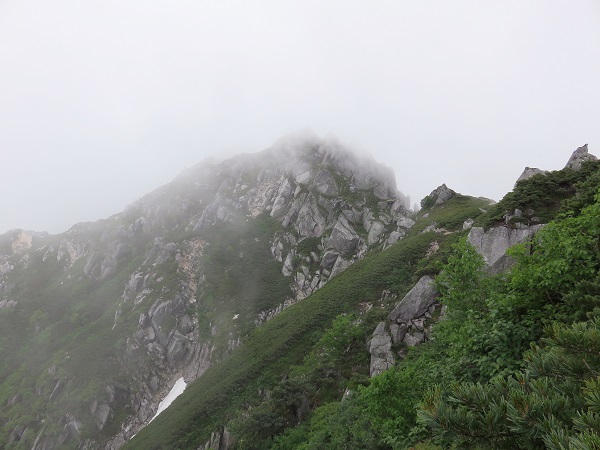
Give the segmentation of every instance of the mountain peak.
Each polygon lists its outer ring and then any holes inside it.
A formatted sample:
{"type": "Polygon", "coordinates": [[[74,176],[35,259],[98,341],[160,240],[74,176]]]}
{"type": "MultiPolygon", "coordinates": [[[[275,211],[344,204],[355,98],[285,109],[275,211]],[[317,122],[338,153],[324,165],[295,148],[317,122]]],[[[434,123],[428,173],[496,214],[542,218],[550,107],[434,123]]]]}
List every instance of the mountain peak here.
{"type": "Polygon", "coordinates": [[[574,170],[579,170],[585,161],[593,161],[598,159],[593,155],[588,152],[588,143],[575,150],[569,159],[565,167],[566,168],[570,168],[574,170]]]}
{"type": "Polygon", "coordinates": [[[381,199],[401,197],[405,200],[405,206],[408,210],[410,203],[407,198],[397,190],[395,176],[392,169],[378,162],[369,154],[352,149],[333,136],[319,138],[314,135],[302,136],[293,135],[292,137],[285,137],[268,150],[269,154],[275,159],[284,158],[284,167],[294,173],[304,173],[308,170],[317,170],[321,168],[336,172],[349,180],[351,189],[357,189],[362,190],[373,189],[376,196],[381,199]]]}
{"type": "Polygon", "coordinates": [[[424,199],[423,206],[425,207],[429,207],[437,205],[441,205],[456,195],[456,192],[446,186],[445,183],[435,189],[424,199]]]}
{"type": "MultiPolygon", "coordinates": [[[[593,161],[598,159],[593,155],[588,152],[588,143],[582,146],[577,148],[571,155],[567,163],[564,168],[569,168],[575,170],[579,170],[585,161],[593,161]]],[[[525,180],[535,175],[540,174],[546,174],[549,172],[538,168],[530,167],[526,167],[516,181],[515,185],[520,181],[525,180]]]]}
{"type": "Polygon", "coordinates": [[[546,172],[547,171],[538,168],[526,167],[525,168],[519,177],[516,182],[527,179],[537,174],[545,174],[546,172]]]}

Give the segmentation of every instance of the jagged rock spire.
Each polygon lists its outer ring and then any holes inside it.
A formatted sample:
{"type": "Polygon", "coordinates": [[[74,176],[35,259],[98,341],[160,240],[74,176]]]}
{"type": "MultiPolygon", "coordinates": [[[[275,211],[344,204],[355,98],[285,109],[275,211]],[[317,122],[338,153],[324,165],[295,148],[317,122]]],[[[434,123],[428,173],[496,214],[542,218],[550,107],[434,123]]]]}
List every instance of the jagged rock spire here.
{"type": "Polygon", "coordinates": [[[586,144],[581,147],[577,148],[573,153],[566,164],[565,168],[570,168],[574,170],[578,170],[582,167],[583,162],[591,160],[597,160],[597,157],[589,153],[588,152],[588,144],[586,144]]]}
{"type": "Polygon", "coordinates": [[[519,181],[527,179],[535,175],[540,174],[544,174],[548,172],[546,171],[538,168],[534,168],[526,167],[525,168],[522,173],[519,177],[516,182],[518,183],[519,181]]]}
{"type": "Polygon", "coordinates": [[[448,200],[456,195],[456,192],[446,186],[446,184],[442,184],[442,185],[438,187],[429,194],[430,201],[435,205],[440,205],[444,203],[448,200]]]}

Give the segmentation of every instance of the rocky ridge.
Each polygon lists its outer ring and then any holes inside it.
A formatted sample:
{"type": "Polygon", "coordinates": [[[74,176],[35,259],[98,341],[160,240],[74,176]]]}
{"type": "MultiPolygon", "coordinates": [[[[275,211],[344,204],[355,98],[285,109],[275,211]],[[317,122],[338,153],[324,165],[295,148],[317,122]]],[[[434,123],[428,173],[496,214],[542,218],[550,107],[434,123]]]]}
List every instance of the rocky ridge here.
{"type": "MultiPolygon", "coordinates": [[[[200,323],[197,311],[203,302],[205,249],[212,244],[204,236],[221,225],[251,222],[260,217],[267,217],[279,224],[269,243],[272,258],[280,264],[280,274],[290,281],[292,295],[277,305],[246,318],[256,327],[294,302],[302,300],[372,249],[387,247],[403,237],[413,224],[408,199],[397,191],[393,173],[369,158],[355,155],[335,141],[303,136],[288,136],[269,149],[255,155],[243,155],[221,163],[203,163],[185,172],[171,183],[142,198],[122,213],[95,223],[78,224],[62,235],[52,236],[17,231],[3,236],[0,257],[0,308],[14,308],[21,303],[16,287],[21,276],[36,267],[51,271],[62,287],[85,289],[110,285],[122,278],[121,295],[103,306],[111,309],[110,323],[118,351],[111,357],[125,383],[107,379],[102,389],[76,414],[68,413],[58,419],[59,432],[33,424],[13,430],[14,439],[31,440],[32,448],[48,450],[79,441],[80,448],[118,448],[147,422],[174,380],[181,376],[189,383],[239,343],[242,336],[236,332],[236,316],[220,322],[200,323]],[[226,339],[226,347],[218,347],[219,339],[226,339]]],[[[66,399],[78,396],[77,377],[67,371],[68,361],[49,357],[53,364],[47,371],[56,375],[39,375],[39,393],[48,392],[48,405],[68,403],[66,399]]],[[[41,320],[36,326],[39,332],[50,332],[41,320]]],[[[72,316],[75,321],[85,313],[81,309],[72,316]]]]}
{"type": "MultiPolygon", "coordinates": [[[[371,356],[370,371],[370,376],[376,376],[394,366],[397,359],[402,359],[406,354],[407,348],[419,345],[431,338],[432,324],[444,317],[445,307],[437,301],[438,295],[433,278],[429,276],[423,276],[407,294],[396,305],[385,321],[380,322],[374,331],[371,339],[368,344],[368,350],[371,356]]],[[[480,227],[465,226],[469,231],[467,240],[484,259],[487,271],[491,273],[499,273],[508,270],[514,262],[506,253],[509,248],[517,244],[529,242],[535,234],[543,225],[525,226],[515,229],[502,226],[494,227],[486,231],[480,227]]]]}
{"type": "MultiPolygon", "coordinates": [[[[596,161],[597,157],[589,153],[588,148],[588,144],[586,144],[577,148],[571,155],[564,168],[575,170],[581,169],[583,163],[587,161],[596,161]]],[[[527,179],[535,175],[548,173],[548,171],[537,168],[525,167],[522,173],[518,178],[516,182],[527,179]]]]}
{"type": "MultiPolygon", "coordinates": [[[[437,301],[437,292],[432,278],[424,275],[396,306],[386,319],[378,324],[368,344],[368,351],[371,357],[370,375],[375,376],[389,369],[405,356],[407,347],[419,345],[430,338],[432,323],[444,317],[444,308],[437,301]]],[[[507,254],[507,250],[515,245],[530,242],[543,226],[535,216],[535,210],[523,211],[516,209],[504,213],[504,224],[485,229],[481,227],[473,227],[474,221],[469,218],[463,225],[463,230],[469,230],[467,240],[484,259],[486,270],[492,274],[504,273],[514,264],[514,260],[507,254]],[[531,219],[532,225],[518,221],[525,216],[531,219]]],[[[442,205],[457,194],[443,184],[428,195],[422,203],[424,207],[434,208],[442,205]]],[[[584,162],[598,160],[595,156],[588,153],[587,144],[576,149],[567,162],[564,169],[580,170],[584,162]]],[[[517,181],[525,180],[535,175],[543,175],[548,172],[535,168],[526,167],[517,181]]],[[[447,231],[432,224],[424,230],[442,233],[447,231]]]]}
{"type": "MultiPolygon", "coordinates": [[[[79,224],[58,237],[18,230],[0,236],[0,318],[9,317],[1,343],[5,348],[20,349],[20,329],[30,332],[28,345],[41,342],[50,345],[74,330],[84,328],[76,343],[65,349],[43,348],[49,355],[34,375],[21,374],[28,385],[27,398],[34,398],[40,408],[34,420],[26,422],[17,414],[25,396],[18,394],[0,398],[8,419],[2,428],[8,442],[49,450],[70,445],[80,448],[118,448],[151,418],[159,402],[179,376],[191,382],[243,341],[244,334],[315,291],[371,250],[382,250],[400,240],[415,224],[415,216],[408,210],[409,200],[396,190],[393,173],[369,159],[349,153],[338,142],[310,137],[288,136],[260,154],[238,156],[222,163],[204,163],[186,171],[174,181],[139,200],[122,213],[97,223],[79,224]],[[266,246],[268,257],[290,288],[289,295],[261,308],[245,308],[226,296],[210,299],[216,294],[207,287],[214,256],[231,255],[240,260],[248,257],[249,242],[266,246]],[[96,375],[102,367],[78,375],[73,369],[78,347],[101,353],[109,375],[96,375]],[[219,254],[220,241],[212,239],[242,227],[249,233],[232,242],[219,254]],[[55,329],[51,322],[53,310],[70,301],[74,302],[59,311],[65,318],[55,329]],[[85,347],[94,333],[99,333],[105,341],[98,347],[85,347]],[[80,386],[86,374],[99,385],[80,386]],[[32,273],[38,281],[33,285],[26,284],[32,273]],[[48,303],[32,303],[40,298],[48,303]]],[[[431,278],[425,275],[376,329],[369,344],[372,377],[401,360],[408,346],[418,345],[430,338],[431,324],[444,315],[431,278]]],[[[509,246],[530,239],[540,225],[513,224],[511,218],[523,213],[517,210],[507,212],[505,224],[485,231],[467,220],[462,229],[470,229],[468,238],[493,272],[505,270],[511,263],[504,253],[509,246]]],[[[457,194],[443,184],[428,197],[431,208],[443,208],[457,194]]],[[[224,428],[215,431],[203,448],[228,448],[232,441],[224,428]]],[[[443,235],[455,233],[433,222],[421,231],[443,235]]],[[[572,168],[587,158],[587,147],[568,162],[572,168]]],[[[19,349],[5,364],[15,364],[19,349]]],[[[428,257],[440,248],[432,242],[428,257]]],[[[384,291],[386,301],[396,295],[384,291]]]]}

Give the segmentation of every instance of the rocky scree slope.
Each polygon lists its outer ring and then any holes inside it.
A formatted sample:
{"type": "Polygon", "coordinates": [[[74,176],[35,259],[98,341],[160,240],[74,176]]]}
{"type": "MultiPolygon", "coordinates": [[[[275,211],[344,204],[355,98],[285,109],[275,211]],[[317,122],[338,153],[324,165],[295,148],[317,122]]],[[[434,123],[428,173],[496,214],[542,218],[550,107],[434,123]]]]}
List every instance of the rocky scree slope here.
{"type": "Polygon", "coordinates": [[[0,237],[0,355],[4,362],[0,370],[0,403],[4,409],[0,423],[0,442],[14,448],[118,448],[151,418],[161,398],[180,375],[190,382],[236,347],[249,331],[317,290],[371,250],[381,250],[401,239],[414,223],[407,198],[397,191],[393,172],[368,158],[357,156],[335,141],[289,135],[262,153],[238,156],[221,163],[202,162],[116,215],[100,222],[79,224],[63,234],[53,236],[16,229],[0,237]]]}

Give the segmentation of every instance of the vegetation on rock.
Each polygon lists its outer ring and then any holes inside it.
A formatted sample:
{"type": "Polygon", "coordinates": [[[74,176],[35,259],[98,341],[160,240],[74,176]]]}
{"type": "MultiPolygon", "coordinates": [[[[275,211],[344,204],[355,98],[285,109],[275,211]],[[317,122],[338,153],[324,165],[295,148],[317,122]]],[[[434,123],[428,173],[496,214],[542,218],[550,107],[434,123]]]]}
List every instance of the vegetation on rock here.
{"type": "Polygon", "coordinates": [[[421,212],[410,214],[387,171],[371,162],[359,165],[338,146],[312,142],[285,143],[259,157],[246,155],[217,166],[193,168],[115,217],[93,224],[81,224],[60,236],[8,234],[0,237],[0,407],[0,444],[9,448],[94,448],[106,445],[128,449],[195,448],[282,449],[597,448],[600,440],[600,192],[600,162],[585,161],[578,170],[566,169],[525,178],[499,204],[455,193],[443,185],[423,200],[421,212]],[[422,337],[414,346],[401,339],[386,340],[394,367],[371,378],[369,349],[376,329],[388,334],[390,312],[422,277],[438,289],[422,318],[409,323],[422,337]],[[514,231],[535,223],[547,223],[532,240],[511,250],[512,268],[496,274],[466,238],[472,224],[514,231]],[[126,442],[148,420],[171,379],[183,375],[193,381],[171,407],[126,442]]]}

